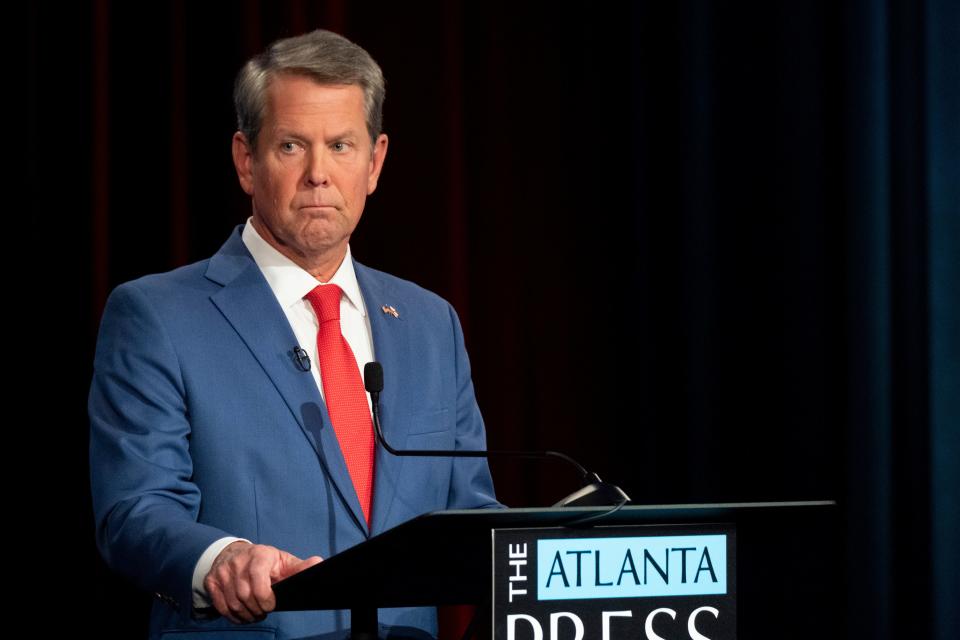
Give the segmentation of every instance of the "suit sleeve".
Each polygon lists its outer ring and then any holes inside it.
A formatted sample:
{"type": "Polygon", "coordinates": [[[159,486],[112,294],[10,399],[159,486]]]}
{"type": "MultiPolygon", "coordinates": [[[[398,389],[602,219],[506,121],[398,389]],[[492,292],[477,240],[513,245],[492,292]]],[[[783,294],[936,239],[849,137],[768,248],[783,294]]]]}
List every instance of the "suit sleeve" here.
{"type": "Polygon", "coordinates": [[[202,495],[192,479],[189,408],[176,350],[148,296],[133,282],[118,286],[109,297],[103,314],[94,360],[94,371],[88,402],[90,425],[90,473],[97,546],[109,566],[144,588],[178,604],[181,612],[190,612],[192,601],[192,575],[197,561],[209,544],[230,534],[197,522],[202,495]]]}
{"type": "MultiPolygon", "coordinates": [[[[485,427],[475,396],[469,360],[465,347],[463,332],[456,311],[450,305],[449,310],[453,333],[455,358],[456,400],[456,450],[477,450],[486,448],[485,427]]],[[[495,508],[504,506],[497,501],[487,460],[483,458],[454,458],[453,469],[447,508],[452,509],[483,508],[495,508]]]]}

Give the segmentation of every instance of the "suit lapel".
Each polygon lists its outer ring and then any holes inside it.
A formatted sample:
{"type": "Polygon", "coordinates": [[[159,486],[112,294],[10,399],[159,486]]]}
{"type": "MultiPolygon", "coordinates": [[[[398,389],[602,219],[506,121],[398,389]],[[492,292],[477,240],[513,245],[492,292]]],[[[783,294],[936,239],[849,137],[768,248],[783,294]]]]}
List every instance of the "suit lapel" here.
{"type": "MultiPolygon", "coordinates": [[[[404,372],[415,365],[415,357],[411,350],[410,331],[410,314],[415,311],[405,306],[406,300],[399,297],[378,273],[354,261],[355,271],[370,321],[375,358],[384,368],[384,388],[380,396],[380,416],[385,439],[393,448],[404,449],[409,422],[402,409],[406,404],[404,393],[404,372]],[[382,309],[387,305],[398,313],[398,317],[382,309]]],[[[377,534],[385,529],[406,458],[389,454],[379,444],[376,449],[373,507],[371,532],[377,534]]]]}
{"type": "Polygon", "coordinates": [[[326,408],[312,375],[299,369],[292,355],[297,340],[269,285],[241,239],[241,224],[210,262],[206,277],[224,286],[210,298],[254,355],[282,397],[331,478],[357,524],[366,532],[367,528],[357,496],[326,408]]]}

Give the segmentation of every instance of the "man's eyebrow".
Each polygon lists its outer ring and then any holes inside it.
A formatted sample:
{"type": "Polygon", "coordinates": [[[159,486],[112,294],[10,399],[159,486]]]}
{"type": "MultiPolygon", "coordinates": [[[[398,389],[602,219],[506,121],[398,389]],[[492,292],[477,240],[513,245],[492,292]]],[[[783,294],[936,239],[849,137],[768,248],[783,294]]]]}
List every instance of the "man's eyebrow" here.
{"type": "Polygon", "coordinates": [[[291,137],[304,138],[304,136],[296,130],[280,126],[275,128],[275,132],[278,136],[285,137],[291,137]]]}
{"type": "Polygon", "coordinates": [[[337,140],[349,138],[354,138],[358,137],[357,132],[353,129],[349,129],[345,131],[330,137],[332,138],[330,139],[337,140]]]}

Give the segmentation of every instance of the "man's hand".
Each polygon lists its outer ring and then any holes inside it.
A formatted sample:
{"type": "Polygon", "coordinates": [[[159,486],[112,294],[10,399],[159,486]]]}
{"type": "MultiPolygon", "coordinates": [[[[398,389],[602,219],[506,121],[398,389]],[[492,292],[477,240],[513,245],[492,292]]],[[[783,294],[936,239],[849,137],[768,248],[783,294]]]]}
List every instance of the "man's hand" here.
{"type": "Polygon", "coordinates": [[[240,624],[263,620],[276,606],[272,584],[319,563],[322,559],[317,555],[303,560],[287,552],[268,545],[252,544],[245,541],[236,541],[224,548],[214,561],[204,581],[204,586],[217,611],[232,622],[240,624]]]}

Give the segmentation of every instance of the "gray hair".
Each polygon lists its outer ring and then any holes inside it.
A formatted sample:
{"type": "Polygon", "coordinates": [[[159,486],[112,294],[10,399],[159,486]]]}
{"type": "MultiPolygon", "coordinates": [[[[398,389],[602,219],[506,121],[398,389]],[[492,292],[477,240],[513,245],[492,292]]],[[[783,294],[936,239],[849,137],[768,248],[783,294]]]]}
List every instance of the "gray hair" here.
{"type": "Polygon", "coordinates": [[[282,73],[305,75],[324,85],[359,85],[363,91],[366,125],[373,144],[382,130],[382,113],[385,94],[385,82],[381,69],[365,50],[338,34],[320,29],[308,33],[275,41],[263,52],[250,59],[238,73],[234,87],[234,102],[239,130],[245,135],[252,149],[256,150],[256,141],[262,125],[268,86],[275,76],[282,73]]]}

